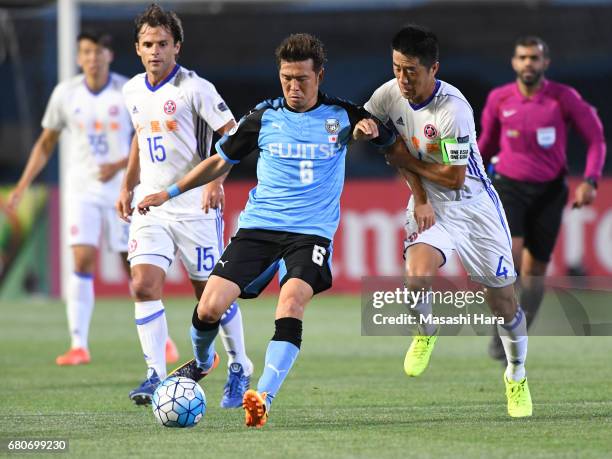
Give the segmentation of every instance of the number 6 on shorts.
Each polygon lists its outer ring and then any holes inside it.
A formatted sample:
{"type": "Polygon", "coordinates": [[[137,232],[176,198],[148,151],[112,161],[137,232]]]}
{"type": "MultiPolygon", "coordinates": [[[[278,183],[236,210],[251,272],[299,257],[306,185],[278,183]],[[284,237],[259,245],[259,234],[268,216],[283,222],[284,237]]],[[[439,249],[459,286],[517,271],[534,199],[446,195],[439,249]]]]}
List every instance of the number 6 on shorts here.
{"type": "Polygon", "coordinates": [[[324,258],[326,254],[327,250],[325,248],[318,245],[314,245],[312,256],[312,261],[316,264],[320,266],[323,266],[324,258]]]}

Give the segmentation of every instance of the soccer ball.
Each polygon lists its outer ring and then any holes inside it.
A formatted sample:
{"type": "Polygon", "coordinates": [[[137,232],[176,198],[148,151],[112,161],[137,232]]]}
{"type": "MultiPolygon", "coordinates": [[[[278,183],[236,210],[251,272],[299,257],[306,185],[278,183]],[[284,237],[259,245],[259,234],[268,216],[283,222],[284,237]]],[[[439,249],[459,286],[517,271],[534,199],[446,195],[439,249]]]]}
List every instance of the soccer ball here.
{"type": "Polygon", "coordinates": [[[152,397],[152,408],[155,417],[160,424],[166,427],[191,427],[197,424],[206,412],[206,397],[201,387],[194,380],[184,377],[171,377],[164,380],[157,388],[152,397]]]}

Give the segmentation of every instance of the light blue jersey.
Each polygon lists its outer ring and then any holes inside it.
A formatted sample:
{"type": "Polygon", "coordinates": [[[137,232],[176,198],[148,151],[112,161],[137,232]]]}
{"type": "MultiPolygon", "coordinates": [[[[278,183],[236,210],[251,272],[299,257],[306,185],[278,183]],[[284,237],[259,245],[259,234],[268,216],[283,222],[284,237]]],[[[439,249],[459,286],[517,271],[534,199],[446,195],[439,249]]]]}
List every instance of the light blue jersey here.
{"type": "MultiPolygon", "coordinates": [[[[239,227],[247,229],[262,229],[320,236],[332,240],[340,219],[340,197],[344,182],[347,147],[351,139],[354,126],[360,119],[372,117],[367,111],[349,102],[319,94],[318,102],[311,110],[302,113],[296,112],[287,107],[283,98],[266,101],[260,104],[248,115],[242,119],[234,132],[222,138],[216,145],[216,151],[227,161],[235,165],[242,158],[255,151],[260,152],[257,168],[258,185],[250,191],[248,202],[239,219],[239,227]]],[[[390,145],[395,139],[391,131],[379,126],[380,135],[374,142],[380,146],[390,145]]]]}

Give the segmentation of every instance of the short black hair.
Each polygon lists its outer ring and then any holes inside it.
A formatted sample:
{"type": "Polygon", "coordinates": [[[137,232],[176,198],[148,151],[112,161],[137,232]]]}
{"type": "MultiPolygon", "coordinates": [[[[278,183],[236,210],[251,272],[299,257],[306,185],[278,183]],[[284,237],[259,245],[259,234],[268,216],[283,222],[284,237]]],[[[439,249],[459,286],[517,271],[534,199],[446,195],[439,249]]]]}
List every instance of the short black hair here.
{"type": "Polygon", "coordinates": [[[408,24],[395,34],[392,40],[392,49],[406,56],[418,57],[420,63],[429,69],[433,64],[439,60],[439,47],[438,40],[435,34],[425,27],[413,24],[408,24]]]}
{"type": "Polygon", "coordinates": [[[549,58],[550,56],[549,48],[546,42],[539,37],[531,35],[532,36],[523,36],[518,38],[515,43],[514,48],[514,54],[518,46],[529,47],[533,46],[537,46],[541,47],[543,54],[543,58],[549,58]]]}
{"type": "Polygon", "coordinates": [[[112,37],[108,34],[106,34],[94,29],[84,29],[77,37],[77,43],[79,43],[83,40],[88,40],[101,46],[111,51],[113,50],[112,45],[112,37]]]}
{"type": "Polygon", "coordinates": [[[277,65],[280,69],[281,61],[292,62],[296,62],[305,61],[309,59],[313,59],[313,68],[316,73],[321,69],[327,60],[324,45],[318,38],[310,34],[304,33],[298,33],[291,35],[284,39],[275,51],[277,65]]]}
{"type": "Polygon", "coordinates": [[[151,27],[162,27],[167,29],[172,35],[175,43],[183,43],[184,39],[184,35],[181,21],[174,11],[166,11],[160,6],[154,3],[153,3],[141,14],[135,19],[135,30],[134,39],[136,43],[139,41],[139,35],[142,28],[145,24],[151,27]]]}

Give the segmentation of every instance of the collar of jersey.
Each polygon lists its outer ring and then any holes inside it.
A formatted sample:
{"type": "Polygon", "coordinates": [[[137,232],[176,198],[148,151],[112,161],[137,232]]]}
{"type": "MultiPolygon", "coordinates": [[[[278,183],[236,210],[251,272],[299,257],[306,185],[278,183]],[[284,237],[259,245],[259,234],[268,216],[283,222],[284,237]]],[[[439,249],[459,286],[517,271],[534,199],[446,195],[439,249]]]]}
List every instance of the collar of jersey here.
{"type": "Polygon", "coordinates": [[[92,95],[96,96],[103,92],[109,85],[111,81],[111,73],[109,72],[108,78],[105,84],[97,91],[92,90],[87,84],[86,79],[82,80],[86,88],[92,95]]]}
{"type": "Polygon", "coordinates": [[[514,92],[521,100],[526,101],[537,101],[541,99],[545,94],[549,84],[548,80],[544,78],[541,87],[530,97],[523,95],[520,90],[517,82],[515,82],[514,87],[514,92]]]}
{"type": "Polygon", "coordinates": [[[283,107],[289,111],[295,113],[304,113],[312,111],[319,107],[323,102],[324,96],[324,94],[320,91],[319,90],[316,104],[312,107],[304,112],[299,112],[288,106],[284,97],[283,99],[283,107]]]}
{"type": "Polygon", "coordinates": [[[426,106],[432,101],[439,89],[441,84],[441,81],[436,79],[436,81],[434,89],[431,95],[423,102],[419,104],[414,104],[410,103],[411,108],[415,111],[425,107],[426,106]]]}
{"type": "Polygon", "coordinates": [[[180,64],[176,64],[174,68],[167,77],[158,84],[156,86],[152,86],[149,82],[146,73],[145,74],[145,82],[146,86],[151,92],[155,92],[156,91],[162,87],[174,77],[180,68],[180,64]]]}

